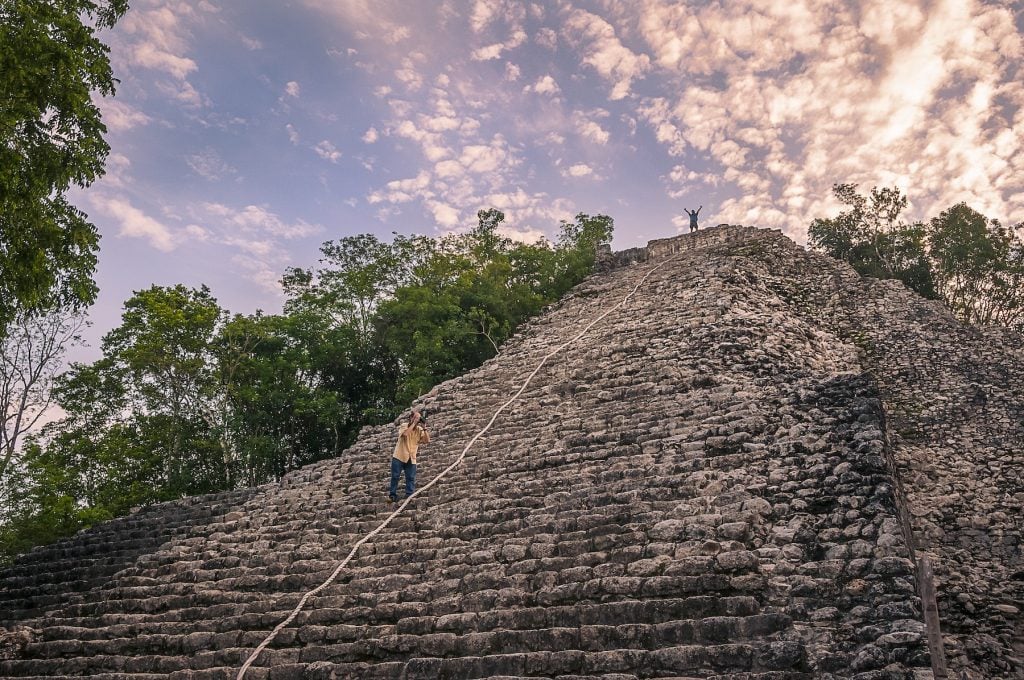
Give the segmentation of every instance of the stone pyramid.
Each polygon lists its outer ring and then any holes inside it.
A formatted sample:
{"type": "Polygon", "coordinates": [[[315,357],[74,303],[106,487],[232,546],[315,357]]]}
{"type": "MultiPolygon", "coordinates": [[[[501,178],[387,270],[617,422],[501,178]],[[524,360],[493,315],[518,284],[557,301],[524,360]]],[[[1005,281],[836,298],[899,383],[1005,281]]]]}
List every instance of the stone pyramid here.
{"type": "MultiPolygon", "coordinates": [[[[900,679],[951,678],[1024,678],[1024,557],[1021,546],[1024,498],[1024,349],[1019,335],[967,327],[896,283],[862,279],[842,263],[806,252],[779,232],[724,225],[603,258],[603,269],[526,327],[481,368],[438,386],[418,403],[430,410],[433,442],[421,451],[420,488],[447,467],[549,353],[620,302],[598,325],[548,360],[455,469],[414,500],[284,627],[246,672],[245,678],[484,678],[796,680],[814,678],[900,679]],[[934,580],[919,570],[926,561],[934,568],[934,580]]],[[[388,517],[385,486],[395,429],[367,428],[345,455],[291,472],[278,484],[152,506],[29,553],[0,574],[0,677],[235,678],[248,656],[312,589],[323,583],[354,544],[388,517]]]]}

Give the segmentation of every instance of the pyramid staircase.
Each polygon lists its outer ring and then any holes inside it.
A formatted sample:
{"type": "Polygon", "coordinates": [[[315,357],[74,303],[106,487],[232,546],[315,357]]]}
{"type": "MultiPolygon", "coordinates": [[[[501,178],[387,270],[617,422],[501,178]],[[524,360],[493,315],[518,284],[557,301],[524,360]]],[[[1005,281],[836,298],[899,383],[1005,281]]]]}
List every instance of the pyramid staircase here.
{"type": "MultiPolygon", "coordinates": [[[[780,250],[803,268],[808,256],[777,232],[725,226],[651,245],[634,263],[594,275],[521,332],[484,366],[439,386],[417,402],[431,411],[432,442],[420,451],[420,488],[452,462],[545,356],[647,279],[627,303],[549,361],[454,470],[411,504],[284,628],[246,673],[245,678],[484,678],[796,680],[815,678],[904,679],[932,677],[918,588],[879,385],[862,369],[862,351],[771,283],[752,254],[780,250]]],[[[324,582],[353,545],[387,518],[386,485],[394,427],[367,428],[341,457],[301,468],[273,485],[156,505],[27,554],[0,574],[0,626],[10,632],[0,662],[2,677],[235,678],[245,660],[307,592],[324,582]]]]}

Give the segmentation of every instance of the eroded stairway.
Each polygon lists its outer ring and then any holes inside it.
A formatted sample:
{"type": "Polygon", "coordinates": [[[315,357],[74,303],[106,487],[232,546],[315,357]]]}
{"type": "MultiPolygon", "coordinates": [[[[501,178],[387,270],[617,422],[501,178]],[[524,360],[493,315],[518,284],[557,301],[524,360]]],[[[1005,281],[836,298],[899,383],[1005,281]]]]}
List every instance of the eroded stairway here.
{"type": "MultiPolygon", "coordinates": [[[[785,275],[753,258],[751,248],[784,249],[802,268],[806,254],[778,233],[723,226],[663,243],[635,263],[595,275],[519,334],[481,368],[439,386],[419,402],[430,410],[433,441],[420,455],[420,486],[450,463],[549,351],[626,295],[652,268],[669,257],[626,304],[544,366],[524,393],[469,452],[464,463],[421,497],[358,554],[333,584],[316,596],[249,669],[246,678],[433,678],[540,677],[616,679],[665,677],[752,680],[931,678],[914,565],[900,516],[883,398],[859,348],[764,277],[785,275]]],[[[249,654],[309,590],[323,582],[356,541],[387,517],[386,479],[395,430],[368,428],[343,456],[292,472],[280,484],[155,506],[30,553],[0,575],[0,625],[23,636],[0,662],[3,677],[233,678],[249,654]]]]}

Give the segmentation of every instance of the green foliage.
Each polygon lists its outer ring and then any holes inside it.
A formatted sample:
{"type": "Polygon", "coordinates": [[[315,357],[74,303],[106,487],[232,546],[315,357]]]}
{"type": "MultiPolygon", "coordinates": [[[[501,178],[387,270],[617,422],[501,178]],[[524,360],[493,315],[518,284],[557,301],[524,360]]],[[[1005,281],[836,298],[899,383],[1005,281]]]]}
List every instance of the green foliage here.
{"type": "Polygon", "coordinates": [[[558,242],[554,247],[545,241],[535,244],[516,243],[498,233],[505,215],[493,209],[478,212],[478,226],[467,234],[447,237],[413,267],[411,280],[380,306],[377,322],[377,338],[391,356],[396,357],[402,373],[397,392],[398,403],[405,404],[437,383],[461,374],[491,357],[519,325],[555,300],[592,270],[597,244],[610,240],[614,223],[610,217],[579,214],[574,222],[562,222],[558,242]]]}
{"type": "Polygon", "coordinates": [[[848,262],[862,275],[898,279],[926,298],[941,299],[956,316],[969,323],[1000,325],[1024,331],[1024,240],[1016,234],[1024,225],[1009,229],[962,203],[952,206],[926,224],[908,224],[900,219],[900,213],[907,207],[907,199],[896,189],[873,189],[869,198],[857,194],[855,184],[838,184],[834,186],[835,197],[851,208],[830,219],[815,219],[809,227],[809,243],[811,247],[848,262]]]}
{"type": "Polygon", "coordinates": [[[88,305],[96,297],[94,274],[99,236],[94,226],[63,195],[72,184],[85,188],[102,174],[108,147],[101,136],[106,132],[91,94],[112,95],[115,86],[105,45],[94,36],[98,29],[113,26],[127,9],[126,0],[41,2],[37,0],[1,0],[0,5],[0,336],[18,312],[46,306],[88,305]]]}
{"type": "Polygon", "coordinates": [[[941,297],[948,307],[960,318],[975,324],[996,324],[1024,330],[1024,241],[1011,230],[1003,226],[998,220],[990,219],[963,203],[958,203],[931,220],[928,242],[941,297]]]}
{"type": "Polygon", "coordinates": [[[74,533],[84,527],[113,516],[101,508],[83,505],[78,502],[77,493],[82,485],[76,469],[64,467],[59,462],[48,458],[45,451],[35,444],[26,447],[25,456],[28,465],[17,474],[7,480],[10,484],[9,505],[5,520],[0,526],[0,563],[39,544],[45,544],[74,533]]]}
{"type": "Polygon", "coordinates": [[[836,184],[833,188],[836,198],[850,208],[834,218],[815,219],[809,227],[808,240],[811,247],[848,262],[863,276],[897,279],[927,299],[937,297],[925,246],[925,226],[920,223],[908,224],[899,217],[907,206],[907,198],[896,188],[873,188],[869,198],[858,194],[854,184],[836,184]]]}
{"type": "Polygon", "coordinates": [[[288,269],[283,280],[287,298],[284,315],[227,315],[207,289],[153,286],[126,301],[121,325],[103,337],[103,358],[89,365],[75,365],[59,382],[56,396],[67,416],[44,429],[9,480],[18,487],[0,532],[0,558],[74,531],[93,522],[126,513],[131,507],[203,492],[264,483],[302,465],[342,453],[364,425],[388,422],[434,384],[472,369],[494,355],[520,324],[560,297],[592,270],[597,245],[611,238],[613,221],[605,216],[577,215],[573,222],[562,222],[557,242],[517,243],[501,234],[505,215],[493,209],[478,212],[479,225],[468,233],[437,238],[396,236],[389,244],[367,234],[326,242],[317,269],[288,269]]]}
{"type": "Polygon", "coordinates": [[[363,368],[359,361],[351,362],[351,350],[357,346],[355,328],[343,326],[333,330],[322,323],[322,319],[306,314],[267,316],[257,314],[253,316],[238,315],[225,325],[216,343],[216,354],[224,409],[219,432],[223,448],[232,461],[233,485],[252,485],[279,478],[289,470],[340,452],[350,442],[349,437],[362,423],[352,423],[353,404],[366,396],[359,391],[360,385],[340,385],[333,379],[339,374],[361,384],[360,377],[347,370],[354,362],[357,370],[363,368]]]}
{"type": "Polygon", "coordinates": [[[216,386],[211,345],[223,321],[224,313],[206,287],[195,290],[179,285],[172,287],[155,286],[137,293],[126,302],[121,325],[103,338],[103,353],[111,363],[111,373],[119,378],[131,412],[152,451],[160,452],[163,463],[160,487],[172,495],[197,493],[223,488],[230,476],[228,466],[210,442],[211,402],[216,386]]]}
{"type": "Polygon", "coordinates": [[[562,221],[558,242],[558,253],[562,261],[560,280],[556,282],[554,294],[559,297],[592,270],[598,244],[610,242],[614,227],[614,220],[610,217],[603,215],[590,216],[579,212],[573,222],[562,221]]]}

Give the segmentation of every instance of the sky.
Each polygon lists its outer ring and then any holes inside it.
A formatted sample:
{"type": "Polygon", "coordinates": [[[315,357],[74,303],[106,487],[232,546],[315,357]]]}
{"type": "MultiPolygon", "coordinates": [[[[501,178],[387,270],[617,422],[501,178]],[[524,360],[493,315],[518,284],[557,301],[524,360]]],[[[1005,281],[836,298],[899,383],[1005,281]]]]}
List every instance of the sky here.
{"type": "Polygon", "coordinates": [[[283,299],[278,281],[288,267],[314,267],[321,242],[359,233],[440,235],[472,227],[481,208],[504,210],[508,235],[525,240],[555,236],[560,221],[582,212],[615,218],[614,249],[634,247],[684,230],[683,209],[701,207],[701,225],[728,223],[780,229],[802,243],[810,220],[839,212],[830,190],[836,182],[898,187],[910,197],[912,219],[927,219],[960,200],[1010,225],[1024,221],[1024,1],[890,0],[854,3],[831,0],[720,0],[713,2],[574,0],[523,3],[504,0],[200,0],[136,0],[115,28],[102,32],[119,84],[116,97],[99,99],[111,149],[105,178],[71,196],[102,234],[90,344],[71,358],[99,358],[99,337],[119,323],[123,301],[153,284],[206,285],[231,312],[280,311],[283,299]]]}

